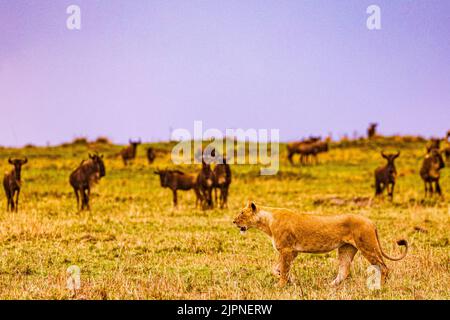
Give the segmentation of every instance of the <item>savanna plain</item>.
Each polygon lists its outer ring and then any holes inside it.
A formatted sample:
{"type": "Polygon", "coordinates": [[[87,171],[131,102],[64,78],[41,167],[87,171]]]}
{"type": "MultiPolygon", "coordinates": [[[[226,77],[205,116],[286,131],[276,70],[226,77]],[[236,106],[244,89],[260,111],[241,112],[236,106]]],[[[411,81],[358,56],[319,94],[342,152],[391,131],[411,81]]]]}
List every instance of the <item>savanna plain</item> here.
{"type": "MultiPolygon", "coordinates": [[[[297,161],[293,167],[286,159],[286,145],[280,144],[280,171],[274,176],[261,176],[258,165],[233,165],[228,208],[205,210],[195,207],[194,191],[179,192],[179,208],[173,209],[171,191],[160,186],[159,177],[153,173],[158,168],[174,168],[170,158],[171,143],[150,144],[158,151],[154,164],[148,164],[145,154],[146,144],[141,145],[133,164],[125,167],[117,154],[122,147],[107,143],[72,143],[54,147],[0,148],[0,170],[9,171],[8,157],[28,156],[28,163],[22,167],[22,186],[18,213],[7,212],[4,192],[0,193],[0,299],[450,299],[450,170],[447,165],[442,171],[441,184],[445,197],[424,198],[424,185],[418,173],[425,153],[425,142],[393,137],[368,140],[343,141],[331,143],[329,153],[319,155],[319,164],[302,166],[297,161]],[[382,247],[388,254],[399,255],[395,240],[405,236],[410,246],[407,257],[399,262],[387,261],[392,274],[380,290],[369,290],[366,284],[369,264],[358,252],[352,265],[351,276],[338,287],[329,286],[337,272],[336,252],[318,255],[300,254],[294,262],[291,284],[283,288],[276,288],[277,279],[270,273],[277,257],[270,240],[260,230],[250,229],[243,237],[232,223],[234,217],[249,199],[266,206],[283,207],[313,214],[335,214],[352,213],[365,216],[373,220],[377,226],[382,247]],[[106,175],[92,191],[90,211],[78,211],[73,191],[68,182],[70,173],[94,150],[105,155],[106,175]],[[383,150],[401,150],[401,155],[396,161],[398,176],[393,202],[386,197],[374,198],[374,169],[386,163],[379,153],[383,150]],[[80,266],[81,288],[75,292],[67,288],[67,268],[73,265],[80,266]]],[[[200,165],[177,166],[185,172],[198,172],[200,165]]]]}

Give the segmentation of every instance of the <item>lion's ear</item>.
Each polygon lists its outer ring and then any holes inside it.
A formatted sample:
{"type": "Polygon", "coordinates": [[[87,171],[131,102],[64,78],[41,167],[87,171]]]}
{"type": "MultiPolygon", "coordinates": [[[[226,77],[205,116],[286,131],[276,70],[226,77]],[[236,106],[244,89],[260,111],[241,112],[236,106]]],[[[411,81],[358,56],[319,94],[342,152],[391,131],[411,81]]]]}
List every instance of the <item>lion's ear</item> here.
{"type": "Polygon", "coordinates": [[[254,213],[257,211],[257,208],[254,202],[251,202],[250,205],[251,208],[254,213]]]}

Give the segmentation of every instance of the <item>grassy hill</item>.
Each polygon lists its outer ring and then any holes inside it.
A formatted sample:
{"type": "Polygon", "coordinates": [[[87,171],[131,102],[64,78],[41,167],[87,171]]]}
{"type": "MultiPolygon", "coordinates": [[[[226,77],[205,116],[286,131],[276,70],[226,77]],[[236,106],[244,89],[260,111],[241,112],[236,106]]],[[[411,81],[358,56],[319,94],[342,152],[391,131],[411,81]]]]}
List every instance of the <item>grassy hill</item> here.
{"type": "MultiPolygon", "coordinates": [[[[448,168],[443,169],[441,183],[446,199],[424,199],[424,188],[418,172],[425,152],[425,142],[419,139],[389,138],[370,142],[362,140],[333,143],[329,153],[319,156],[320,164],[313,166],[291,166],[286,160],[286,145],[280,145],[280,172],[274,176],[259,176],[259,166],[234,165],[228,208],[203,211],[195,208],[194,192],[179,192],[179,209],[173,210],[170,190],[161,188],[158,177],[152,172],[157,168],[172,167],[169,151],[174,144],[166,143],[152,144],[158,151],[158,159],[150,166],[145,157],[146,145],[140,145],[134,165],[125,168],[117,154],[121,146],[104,143],[89,144],[84,141],[55,147],[28,147],[21,149],[0,148],[0,169],[11,170],[6,159],[10,156],[27,156],[29,161],[22,171],[23,183],[18,214],[6,212],[6,199],[2,190],[0,198],[0,299],[68,299],[73,293],[66,288],[67,268],[74,264],[81,268],[81,288],[74,298],[83,299],[450,299],[450,201],[450,176],[448,168]],[[411,245],[408,256],[400,262],[387,262],[392,272],[387,284],[380,291],[370,292],[366,286],[368,262],[358,253],[352,266],[352,276],[336,289],[329,286],[337,272],[336,252],[320,255],[300,254],[293,264],[293,285],[280,289],[275,287],[276,281],[271,272],[276,256],[270,241],[262,232],[252,229],[243,237],[232,223],[233,218],[249,198],[268,206],[286,207],[314,214],[356,213],[369,217],[377,224],[382,244],[387,253],[398,253],[392,241],[404,235],[411,245]],[[90,212],[77,212],[73,192],[68,182],[70,172],[93,150],[105,154],[106,176],[93,190],[90,212]],[[385,162],[379,154],[381,149],[402,151],[396,163],[399,175],[393,202],[383,199],[373,199],[374,169],[385,162]]],[[[191,165],[179,168],[191,172],[198,171],[200,166],[191,165]]]]}

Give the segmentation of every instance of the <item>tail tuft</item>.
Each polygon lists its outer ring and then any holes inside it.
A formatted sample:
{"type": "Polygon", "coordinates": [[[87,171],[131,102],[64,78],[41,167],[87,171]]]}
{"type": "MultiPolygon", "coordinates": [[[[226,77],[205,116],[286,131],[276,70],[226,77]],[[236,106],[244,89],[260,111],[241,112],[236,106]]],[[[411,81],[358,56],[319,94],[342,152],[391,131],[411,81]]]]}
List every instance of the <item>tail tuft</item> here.
{"type": "Polygon", "coordinates": [[[408,246],[408,242],[404,239],[401,239],[397,241],[397,245],[402,246],[408,246]]]}

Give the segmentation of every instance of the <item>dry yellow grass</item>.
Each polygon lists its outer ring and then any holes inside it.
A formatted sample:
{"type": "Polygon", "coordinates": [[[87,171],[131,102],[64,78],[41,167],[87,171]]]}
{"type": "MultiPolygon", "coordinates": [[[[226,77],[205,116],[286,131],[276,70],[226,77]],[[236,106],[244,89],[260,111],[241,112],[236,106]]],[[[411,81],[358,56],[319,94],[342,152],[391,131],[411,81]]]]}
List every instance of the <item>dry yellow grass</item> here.
{"type": "MultiPolygon", "coordinates": [[[[422,144],[416,142],[396,144],[392,141],[386,143],[351,145],[345,148],[333,148],[321,158],[321,165],[308,167],[291,166],[283,160],[279,174],[271,177],[259,177],[257,167],[233,166],[233,182],[230,192],[229,209],[204,211],[194,209],[194,193],[180,193],[180,208],[173,211],[170,191],[159,186],[159,180],[153,173],[154,168],[170,166],[168,155],[159,159],[151,166],[146,163],[144,148],[140,148],[138,157],[133,166],[124,169],[120,159],[112,157],[119,147],[107,144],[98,146],[106,155],[107,175],[93,191],[91,212],[76,212],[74,196],[68,182],[69,173],[87,154],[90,145],[78,145],[54,148],[0,149],[0,169],[9,170],[6,159],[10,155],[26,154],[31,161],[22,169],[24,182],[19,213],[5,212],[6,200],[1,195],[0,224],[0,299],[65,299],[74,298],[66,287],[66,269],[73,264],[81,268],[81,287],[75,297],[79,299],[448,299],[450,295],[450,218],[449,201],[440,199],[423,200],[423,186],[418,173],[424,148],[422,144]],[[336,252],[320,255],[300,254],[294,263],[292,285],[282,289],[275,288],[276,280],[270,272],[276,256],[268,238],[257,230],[250,230],[243,238],[230,221],[249,198],[269,206],[283,206],[316,214],[359,213],[376,222],[385,252],[397,253],[392,241],[404,235],[410,243],[410,252],[403,261],[387,263],[392,272],[387,284],[379,291],[368,291],[366,284],[368,262],[358,253],[353,264],[351,277],[336,289],[328,285],[337,272],[336,252]],[[377,153],[381,147],[400,148],[403,153],[397,162],[399,177],[394,202],[390,203],[387,199],[370,200],[373,194],[373,169],[384,162],[377,153]]],[[[445,193],[450,194],[449,173],[447,167],[443,172],[442,185],[445,193]]],[[[161,144],[157,148],[168,149],[169,145],[161,144]]],[[[196,166],[189,166],[188,171],[196,170],[196,166]]],[[[285,158],[283,145],[281,158],[285,158]]]]}

